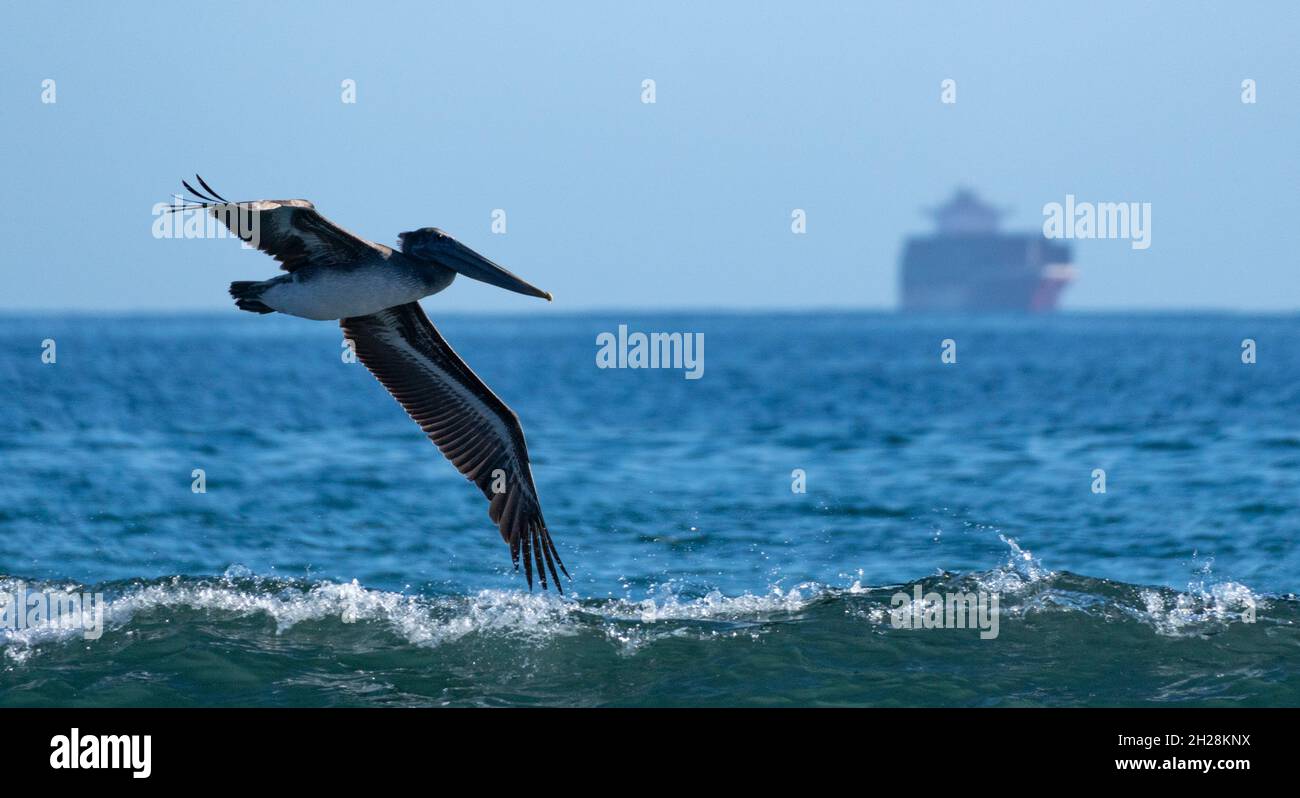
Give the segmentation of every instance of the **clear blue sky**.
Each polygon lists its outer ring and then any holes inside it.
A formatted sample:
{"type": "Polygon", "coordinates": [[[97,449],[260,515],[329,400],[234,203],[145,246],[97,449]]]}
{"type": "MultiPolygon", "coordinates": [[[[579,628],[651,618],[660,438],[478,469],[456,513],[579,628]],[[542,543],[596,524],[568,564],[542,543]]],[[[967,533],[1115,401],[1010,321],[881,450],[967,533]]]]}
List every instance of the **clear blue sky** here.
{"type": "MultiPolygon", "coordinates": [[[[197,170],[228,198],[305,197],[343,227],[388,244],[403,230],[438,225],[556,296],[555,309],[700,307],[893,307],[901,238],[929,227],[921,212],[964,183],[1013,210],[1008,226],[1037,230],[1043,204],[1074,194],[1081,200],[1151,202],[1152,247],[1138,252],[1119,240],[1076,244],[1081,280],[1065,295],[1066,308],[1300,308],[1300,5],[1289,3],[1083,2],[1081,3],[476,3],[223,3],[4,5],[0,30],[0,127],[3,131],[3,280],[0,309],[215,310],[228,308],[227,281],[272,276],[276,263],[231,241],[154,240],[150,208],[197,170]],[[957,104],[939,103],[941,80],[957,80],[957,104]],[[494,208],[507,211],[508,235],[489,232],[494,208]],[[793,208],[808,212],[807,235],[789,231],[793,208]],[[41,104],[41,81],[57,80],[57,104],[41,104]],[[357,104],[340,102],[340,82],[357,81],[357,104]],[[1257,81],[1258,103],[1242,104],[1240,83],[1257,81]],[[640,102],[644,78],[657,81],[657,103],[640,102]]],[[[462,280],[426,304],[431,309],[547,310],[544,303],[462,280]]]]}

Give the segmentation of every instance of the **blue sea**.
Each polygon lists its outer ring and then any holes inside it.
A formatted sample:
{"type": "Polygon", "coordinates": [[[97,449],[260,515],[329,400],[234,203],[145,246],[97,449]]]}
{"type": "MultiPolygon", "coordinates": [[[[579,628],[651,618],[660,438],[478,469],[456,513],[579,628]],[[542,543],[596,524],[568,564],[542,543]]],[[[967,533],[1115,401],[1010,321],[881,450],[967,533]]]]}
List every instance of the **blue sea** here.
{"type": "Polygon", "coordinates": [[[1300,318],[1294,316],[1065,314],[1039,317],[912,317],[880,313],[540,313],[524,317],[443,315],[435,298],[424,305],[449,341],[523,420],[545,516],[573,579],[563,596],[524,585],[476,490],[452,468],[360,364],[344,362],[338,326],[270,315],[0,317],[0,589],[104,594],[102,637],[58,627],[0,628],[0,705],[476,706],[717,705],[784,706],[1300,705],[1300,318]],[[631,331],[704,333],[704,377],[689,381],[679,369],[597,369],[596,337],[625,323],[631,331]],[[895,593],[996,594],[998,635],[987,640],[974,628],[898,628],[895,593]],[[1257,363],[1242,363],[1244,338],[1257,342],[1257,363]],[[956,363],[941,362],[942,340],[956,342],[956,363]],[[54,341],[55,363],[42,362],[44,341],[54,341]]]}

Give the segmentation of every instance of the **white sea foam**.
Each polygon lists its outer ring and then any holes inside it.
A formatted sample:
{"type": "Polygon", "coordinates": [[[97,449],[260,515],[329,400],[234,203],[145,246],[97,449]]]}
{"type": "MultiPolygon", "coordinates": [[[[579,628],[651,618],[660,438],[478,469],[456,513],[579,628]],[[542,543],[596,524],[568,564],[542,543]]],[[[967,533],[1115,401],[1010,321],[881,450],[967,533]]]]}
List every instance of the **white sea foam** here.
{"type": "MultiPolygon", "coordinates": [[[[508,590],[484,590],[469,596],[426,597],[366,588],[356,582],[320,581],[309,586],[277,580],[249,578],[245,569],[233,568],[220,580],[189,580],[175,577],[161,582],[127,588],[105,602],[105,628],[110,631],[126,629],[139,619],[183,609],[245,618],[262,617],[272,620],[276,634],[285,634],[303,623],[336,620],[344,624],[379,623],[412,645],[433,648],[474,634],[507,635],[537,642],[578,633],[584,626],[601,628],[605,636],[631,651],[659,637],[689,633],[710,637],[720,630],[702,629],[684,633],[681,622],[715,622],[732,624],[723,633],[734,630],[734,623],[758,623],[775,613],[796,612],[826,590],[819,585],[803,585],[783,591],[776,587],[769,594],[726,597],[716,590],[700,598],[683,598],[668,590],[644,600],[617,599],[580,601],[551,594],[508,590]]],[[[39,627],[19,630],[0,630],[0,646],[9,660],[22,663],[42,644],[69,641],[80,631],[39,627]]]]}
{"type": "Polygon", "coordinates": [[[1258,612],[1267,607],[1267,602],[1248,587],[1236,582],[1227,581],[1207,585],[1202,582],[1191,583],[1187,592],[1176,593],[1147,589],[1141,592],[1144,614],[1159,633],[1169,636],[1195,634],[1233,622],[1250,623],[1258,622],[1258,612]]]}
{"type": "MultiPolygon", "coordinates": [[[[701,596],[682,595],[672,583],[657,588],[646,598],[579,599],[517,590],[485,590],[466,596],[422,596],[363,587],[357,581],[305,583],[254,577],[245,569],[233,567],[220,579],[177,578],[105,591],[104,634],[136,634],[134,627],[153,622],[171,623],[171,616],[186,610],[235,618],[269,618],[277,636],[309,623],[375,624],[412,646],[433,649],[475,635],[504,636],[535,646],[586,632],[602,637],[630,656],[656,641],[674,638],[759,638],[779,624],[796,618],[821,602],[846,602],[841,611],[876,628],[888,623],[887,596],[904,586],[863,587],[859,578],[841,589],[809,582],[789,588],[773,587],[767,593],[727,596],[716,590],[701,596]]],[[[1003,597],[1001,612],[1009,619],[1035,612],[1118,612],[1152,627],[1160,635],[1198,634],[1209,624],[1226,624],[1267,607],[1267,601],[1237,582],[1194,581],[1185,593],[1153,588],[1139,589],[1051,572],[1012,538],[1002,537],[1009,550],[1008,563],[990,571],[962,576],[947,574],[934,582],[999,593],[1003,597]],[[1064,579],[1078,579],[1084,586],[1060,584],[1064,579]]],[[[26,629],[0,629],[0,649],[11,664],[21,664],[47,644],[99,644],[81,639],[81,629],[40,626],[26,629]]],[[[76,584],[26,582],[29,589],[77,591],[86,589],[76,584]]],[[[12,590],[20,581],[0,576],[0,590],[12,590]]]]}
{"type": "Polygon", "coordinates": [[[747,636],[755,639],[763,633],[765,625],[785,615],[801,612],[818,599],[833,592],[828,588],[816,583],[803,583],[787,590],[775,586],[766,595],[744,594],[737,596],[726,596],[716,589],[699,598],[681,598],[669,584],[661,588],[656,597],[635,601],[627,599],[612,599],[586,609],[596,613],[606,638],[617,643],[625,654],[635,653],[646,645],[668,637],[694,637],[698,639],[747,636]]]}

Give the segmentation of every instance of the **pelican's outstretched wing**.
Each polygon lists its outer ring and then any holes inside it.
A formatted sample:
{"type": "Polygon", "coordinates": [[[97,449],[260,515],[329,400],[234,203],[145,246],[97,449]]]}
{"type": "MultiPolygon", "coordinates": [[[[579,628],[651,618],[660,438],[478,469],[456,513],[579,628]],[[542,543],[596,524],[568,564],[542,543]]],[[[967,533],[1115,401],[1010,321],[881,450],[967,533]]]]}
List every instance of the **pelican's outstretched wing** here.
{"type": "Polygon", "coordinates": [[[448,345],[415,301],[365,316],[341,319],[340,324],[346,337],[351,340],[359,358],[460,472],[477,486],[490,502],[489,517],[498,525],[517,569],[521,551],[530,588],[535,563],[543,588],[547,587],[546,568],[562,592],[555,566],[568,575],[547,530],[531,473],[523,432],[517,417],[470,369],[448,345]]]}
{"type": "Polygon", "coordinates": [[[379,254],[387,258],[392,252],[391,248],[365,240],[336,225],[318,213],[311,202],[302,199],[231,202],[220,196],[196,175],[197,180],[207,193],[200,192],[183,179],[182,184],[194,197],[178,197],[186,204],[175,206],[172,210],[205,209],[241,239],[280,261],[282,269],[289,272],[308,266],[332,266],[349,264],[379,254]]]}

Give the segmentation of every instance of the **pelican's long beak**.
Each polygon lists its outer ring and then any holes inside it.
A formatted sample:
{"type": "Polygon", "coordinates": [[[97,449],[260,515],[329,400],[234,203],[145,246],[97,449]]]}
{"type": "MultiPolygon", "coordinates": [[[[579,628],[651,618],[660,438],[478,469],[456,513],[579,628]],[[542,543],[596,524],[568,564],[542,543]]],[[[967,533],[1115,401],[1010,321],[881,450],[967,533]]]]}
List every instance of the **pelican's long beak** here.
{"type": "Polygon", "coordinates": [[[467,277],[522,294],[552,300],[551,294],[534,286],[454,239],[447,238],[444,246],[440,247],[435,259],[443,265],[467,277]]]}

